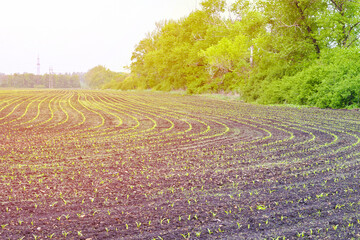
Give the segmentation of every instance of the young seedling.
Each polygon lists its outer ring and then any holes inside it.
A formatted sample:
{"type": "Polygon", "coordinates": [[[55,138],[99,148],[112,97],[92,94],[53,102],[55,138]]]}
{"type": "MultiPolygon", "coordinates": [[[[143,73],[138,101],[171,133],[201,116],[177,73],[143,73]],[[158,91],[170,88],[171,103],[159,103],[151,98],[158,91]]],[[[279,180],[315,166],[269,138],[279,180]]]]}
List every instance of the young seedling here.
{"type": "Polygon", "coordinates": [[[297,233],[298,238],[299,237],[302,237],[303,238],[305,234],[304,232],[300,232],[302,233],[297,233]]]}
{"type": "Polygon", "coordinates": [[[62,231],[62,234],[66,239],[67,235],[71,233],[71,230],[70,232],[62,231]]]}
{"type": "Polygon", "coordinates": [[[182,235],[184,239],[190,239],[190,233],[185,234],[187,235],[183,234],[180,235],[182,235]]]}
{"type": "Polygon", "coordinates": [[[242,226],[238,221],[237,224],[238,229],[240,229],[242,226]]]}
{"type": "Polygon", "coordinates": [[[53,237],[54,235],[55,237],[55,233],[54,233],[50,235],[48,235],[48,238],[52,239],[53,237]]]}
{"type": "Polygon", "coordinates": [[[257,210],[266,210],[267,208],[267,206],[262,205],[258,205],[257,208],[257,210]]]}
{"type": "Polygon", "coordinates": [[[40,238],[41,237],[33,234],[32,234],[34,238],[34,240],[36,240],[40,238]]]}

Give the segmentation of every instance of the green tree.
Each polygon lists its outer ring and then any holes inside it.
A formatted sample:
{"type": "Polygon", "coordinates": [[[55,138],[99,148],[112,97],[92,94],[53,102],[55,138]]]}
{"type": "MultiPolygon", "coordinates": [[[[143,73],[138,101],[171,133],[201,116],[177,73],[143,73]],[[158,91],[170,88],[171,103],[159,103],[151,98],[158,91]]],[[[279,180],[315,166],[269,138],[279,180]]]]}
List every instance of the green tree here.
{"type": "Polygon", "coordinates": [[[96,66],[88,71],[85,75],[84,77],[87,84],[92,88],[100,88],[105,84],[108,82],[110,82],[115,76],[117,74],[113,72],[103,66],[96,66]]]}
{"type": "Polygon", "coordinates": [[[324,37],[328,42],[328,47],[335,47],[333,46],[343,47],[347,48],[352,46],[358,44],[358,42],[360,31],[360,2],[352,0],[327,0],[327,9],[326,14],[321,15],[320,21],[322,25],[321,31],[324,37]]]}
{"type": "MultiPolygon", "coordinates": [[[[245,100],[266,103],[286,103],[309,104],[325,107],[334,107],[354,105],[357,95],[356,91],[350,90],[346,85],[357,87],[353,79],[358,76],[357,70],[345,71],[349,64],[356,65],[354,61],[348,61],[340,55],[359,51],[360,13],[359,1],[349,0],[239,0],[228,6],[225,0],[203,0],[200,9],[181,19],[164,21],[157,24],[155,30],[146,36],[136,47],[132,57],[131,74],[117,86],[122,89],[154,89],[161,90],[186,89],[188,93],[195,93],[221,91],[238,91],[245,100]],[[333,53],[342,61],[336,71],[348,77],[342,77],[327,67],[323,62],[336,61],[330,57],[333,53]],[[338,49],[349,49],[349,52],[342,52],[338,49]],[[330,80],[332,75],[337,76],[330,80]]],[[[115,81],[109,85],[116,86],[115,81]]],[[[338,65],[330,64],[333,68],[338,65]]]]}

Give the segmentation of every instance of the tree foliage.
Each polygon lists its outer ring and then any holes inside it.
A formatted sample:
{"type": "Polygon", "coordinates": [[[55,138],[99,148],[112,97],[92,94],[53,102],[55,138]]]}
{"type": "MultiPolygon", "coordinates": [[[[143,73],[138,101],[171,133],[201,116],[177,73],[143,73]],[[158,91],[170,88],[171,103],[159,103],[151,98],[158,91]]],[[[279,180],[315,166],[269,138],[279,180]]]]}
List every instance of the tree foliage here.
{"type": "Polygon", "coordinates": [[[95,88],[99,89],[102,88],[118,88],[119,84],[126,78],[127,74],[123,73],[118,73],[111,71],[103,66],[99,65],[89,70],[84,76],[85,83],[91,88],[95,88]]]}
{"type": "MultiPolygon", "coordinates": [[[[239,0],[230,5],[224,0],[203,0],[201,4],[201,8],[178,20],[168,20],[157,23],[154,31],[148,34],[136,47],[132,55],[131,72],[125,79],[120,81],[116,88],[125,90],[130,89],[152,89],[168,91],[178,89],[183,89],[190,93],[229,91],[240,93],[244,100],[265,103],[291,103],[315,105],[321,107],[337,107],[359,106],[357,84],[360,70],[357,66],[359,47],[360,25],[360,1],[348,0],[239,0]]],[[[104,76],[97,78],[96,83],[106,78],[106,72],[104,76]]]]}

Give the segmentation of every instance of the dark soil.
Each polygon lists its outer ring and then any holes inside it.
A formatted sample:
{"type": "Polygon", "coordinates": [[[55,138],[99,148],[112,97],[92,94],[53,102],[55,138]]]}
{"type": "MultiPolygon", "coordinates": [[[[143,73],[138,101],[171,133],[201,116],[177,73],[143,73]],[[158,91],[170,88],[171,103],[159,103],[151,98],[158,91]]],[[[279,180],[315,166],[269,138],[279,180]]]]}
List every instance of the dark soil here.
{"type": "Polygon", "coordinates": [[[195,96],[185,96],[148,92],[50,91],[26,91],[13,93],[9,91],[0,95],[0,239],[228,239],[360,239],[360,211],[359,182],[360,128],[358,111],[340,111],[305,108],[272,107],[252,105],[234,101],[224,101],[195,96]]]}

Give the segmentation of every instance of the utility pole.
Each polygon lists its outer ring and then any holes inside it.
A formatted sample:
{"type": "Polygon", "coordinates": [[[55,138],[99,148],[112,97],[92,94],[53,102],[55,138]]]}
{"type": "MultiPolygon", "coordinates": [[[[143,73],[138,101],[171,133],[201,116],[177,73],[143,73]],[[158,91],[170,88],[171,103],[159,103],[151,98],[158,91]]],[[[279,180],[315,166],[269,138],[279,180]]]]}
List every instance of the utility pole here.
{"type": "Polygon", "coordinates": [[[51,65],[49,68],[49,89],[54,87],[53,78],[53,69],[51,65]]]}

